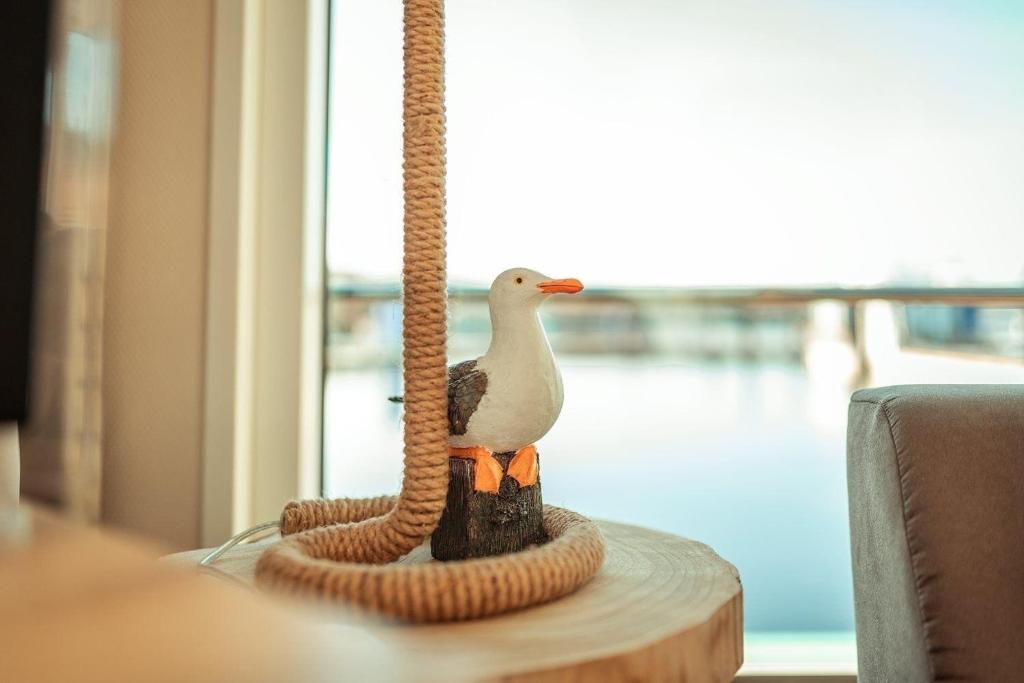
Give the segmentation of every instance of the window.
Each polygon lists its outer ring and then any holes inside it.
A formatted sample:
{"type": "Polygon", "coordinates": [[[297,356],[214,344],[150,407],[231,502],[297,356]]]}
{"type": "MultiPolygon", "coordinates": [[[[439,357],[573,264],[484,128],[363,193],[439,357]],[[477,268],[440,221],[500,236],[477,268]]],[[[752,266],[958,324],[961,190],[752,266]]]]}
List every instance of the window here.
{"type": "MultiPolygon", "coordinates": [[[[744,579],[749,670],[853,671],[853,617],[845,479],[845,421],[849,393],[860,386],[913,382],[1024,382],[1024,194],[1024,97],[1019,88],[1024,12],[999,3],[717,3],[488,2],[448,0],[450,354],[454,362],[484,353],[489,335],[485,289],[498,271],[521,265],[588,284],[586,296],[548,304],[543,318],[565,375],[566,403],[558,425],[540,444],[546,500],[596,516],[651,526],[705,541],[738,566],[744,579]]],[[[370,495],[396,490],[401,472],[400,411],[385,398],[400,392],[401,142],[401,7],[371,0],[335,0],[332,11],[327,252],[329,283],[323,484],[328,495],[370,495]]]]}

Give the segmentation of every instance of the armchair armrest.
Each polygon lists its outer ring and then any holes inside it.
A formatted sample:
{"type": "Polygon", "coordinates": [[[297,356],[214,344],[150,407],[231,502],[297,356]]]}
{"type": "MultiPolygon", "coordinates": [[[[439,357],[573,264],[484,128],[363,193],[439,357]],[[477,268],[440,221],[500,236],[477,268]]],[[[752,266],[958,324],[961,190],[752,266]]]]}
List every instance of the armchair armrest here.
{"type": "Polygon", "coordinates": [[[966,680],[985,681],[1024,680],[1024,385],[914,385],[856,391],[851,400],[848,427],[848,479],[859,672],[861,682],[966,680]]]}

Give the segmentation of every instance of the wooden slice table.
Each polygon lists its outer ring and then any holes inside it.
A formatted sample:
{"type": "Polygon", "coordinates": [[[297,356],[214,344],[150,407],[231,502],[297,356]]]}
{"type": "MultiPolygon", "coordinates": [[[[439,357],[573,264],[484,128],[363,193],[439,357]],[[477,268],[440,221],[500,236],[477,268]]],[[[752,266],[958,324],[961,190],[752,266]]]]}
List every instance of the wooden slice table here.
{"type": "MultiPolygon", "coordinates": [[[[575,594],[552,603],[495,618],[452,624],[410,625],[355,616],[345,610],[332,610],[328,619],[358,625],[407,657],[447,662],[460,680],[513,681],[678,681],[706,682],[731,681],[742,663],[742,590],[737,570],[704,544],[661,532],[610,522],[599,522],[608,543],[607,561],[596,577],[575,594]]],[[[214,565],[230,577],[251,584],[256,561],[265,546],[277,539],[271,538],[231,550],[214,565]]],[[[175,563],[195,565],[207,550],[176,554],[167,559],[175,563]]],[[[432,562],[426,544],[402,560],[406,562],[432,562]]],[[[407,672],[413,679],[440,680],[436,667],[429,670],[407,672]]]]}

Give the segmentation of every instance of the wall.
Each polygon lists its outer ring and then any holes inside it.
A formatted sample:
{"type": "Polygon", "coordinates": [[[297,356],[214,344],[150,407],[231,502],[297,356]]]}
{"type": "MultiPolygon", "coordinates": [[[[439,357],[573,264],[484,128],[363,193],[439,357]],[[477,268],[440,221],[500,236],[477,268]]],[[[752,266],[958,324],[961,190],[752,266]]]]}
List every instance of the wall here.
{"type": "Polygon", "coordinates": [[[210,104],[213,7],[211,0],[122,0],[120,8],[120,69],[111,170],[110,219],[107,247],[103,364],[103,491],[102,516],[103,522],[163,540],[178,549],[199,544],[203,400],[204,340],[210,104]]]}

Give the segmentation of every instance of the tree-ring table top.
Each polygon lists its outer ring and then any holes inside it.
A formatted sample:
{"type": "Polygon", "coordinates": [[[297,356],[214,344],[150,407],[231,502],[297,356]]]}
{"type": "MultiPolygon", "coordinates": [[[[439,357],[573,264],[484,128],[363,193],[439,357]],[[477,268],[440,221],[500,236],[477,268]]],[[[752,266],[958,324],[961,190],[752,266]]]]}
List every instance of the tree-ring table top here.
{"type": "MultiPolygon", "coordinates": [[[[731,681],[742,662],[742,590],[737,570],[703,543],[644,528],[605,521],[598,522],[607,542],[606,562],[596,576],[576,593],[547,604],[496,617],[459,623],[412,625],[344,614],[343,621],[358,620],[381,638],[410,653],[460,659],[459,672],[469,680],[536,681],[731,681]]],[[[277,538],[270,538],[232,549],[215,564],[216,569],[246,584],[252,584],[255,563],[263,549],[277,538]]],[[[196,565],[207,551],[189,551],[168,557],[171,562],[196,565]]],[[[429,544],[423,544],[400,562],[431,562],[429,544]]],[[[423,680],[431,680],[431,672],[423,671],[423,680]]]]}

